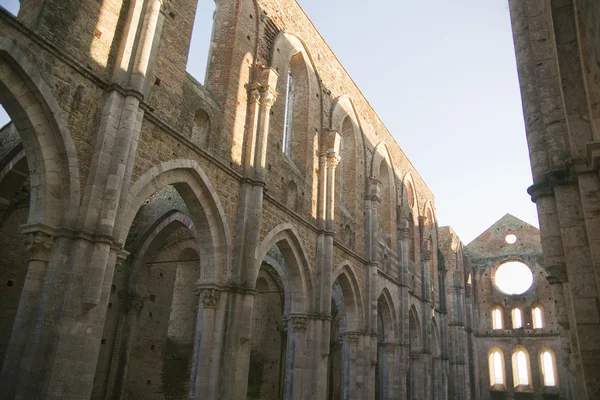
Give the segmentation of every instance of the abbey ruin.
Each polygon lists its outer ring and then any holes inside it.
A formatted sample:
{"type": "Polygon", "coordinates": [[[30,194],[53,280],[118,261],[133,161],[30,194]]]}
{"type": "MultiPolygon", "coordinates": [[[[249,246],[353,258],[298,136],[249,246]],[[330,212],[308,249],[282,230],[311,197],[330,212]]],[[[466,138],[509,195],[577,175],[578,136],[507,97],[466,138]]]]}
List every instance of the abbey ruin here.
{"type": "Polygon", "coordinates": [[[2,399],[193,399],[230,400],[313,399],[451,399],[600,399],[600,92],[600,3],[594,0],[509,0],[534,181],[529,191],[538,208],[541,231],[508,213],[466,246],[451,228],[438,226],[434,196],[295,0],[219,0],[216,7],[206,79],[202,84],[185,72],[197,0],[21,0],[17,18],[0,7],[0,103],[12,120],[0,130],[0,395],[2,399]],[[504,287],[501,277],[520,269],[528,276],[516,290],[504,287]]]}

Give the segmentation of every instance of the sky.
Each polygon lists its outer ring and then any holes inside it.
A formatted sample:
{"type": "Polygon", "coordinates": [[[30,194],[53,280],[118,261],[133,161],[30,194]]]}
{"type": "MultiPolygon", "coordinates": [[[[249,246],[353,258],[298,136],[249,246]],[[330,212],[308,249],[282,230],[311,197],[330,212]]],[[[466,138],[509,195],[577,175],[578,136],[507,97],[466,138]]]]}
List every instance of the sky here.
{"type": "MultiPolygon", "coordinates": [[[[507,0],[431,0],[425,1],[403,0],[298,0],[301,5],[424,180],[435,196],[436,214],[439,226],[450,225],[466,245],[504,215],[510,213],[538,227],[536,209],[525,190],[532,184],[507,0]]],[[[214,8],[214,0],[199,0],[187,70],[199,81],[203,82],[214,8]]],[[[18,8],[18,0],[0,0],[0,4],[14,13],[18,8]]],[[[6,121],[0,109],[0,126],[6,121]]]]}

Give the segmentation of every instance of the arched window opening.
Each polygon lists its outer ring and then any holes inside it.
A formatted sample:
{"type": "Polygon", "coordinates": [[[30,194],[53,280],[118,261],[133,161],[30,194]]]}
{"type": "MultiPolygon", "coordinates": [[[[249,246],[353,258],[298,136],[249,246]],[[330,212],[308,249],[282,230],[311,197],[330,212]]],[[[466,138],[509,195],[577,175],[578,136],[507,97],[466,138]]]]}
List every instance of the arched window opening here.
{"type": "Polygon", "coordinates": [[[338,167],[338,180],[339,198],[341,205],[345,207],[347,211],[351,213],[355,212],[355,201],[356,173],[355,136],[353,124],[351,118],[347,116],[343,121],[341,133],[340,154],[341,159],[338,167]]]}
{"type": "Polygon", "coordinates": [[[431,252],[431,256],[429,262],[429,272],[430,282],[431,298],[434,299],[435,295],[435,280],[436,282],[435,275],[434,260],[434,256],[433,256],[435,251],[433,247],[433,240],[432,236],[429,236],[428,240],[429,244],[429,248],[431,252]]]}
{"type": "Polygon", "coordinates": [[[288,185],[287,189],[286,198],[286,207],[289,209],[293,211],[297,211],[297,187],[296,183],[292,180],[291,180],[288,185]]]}
{"type": "Polygon", "coordinates": [[[354,233],[350,227],[349,225],[345,225],[343,232],[342,239],[345,244],[351,249],[353,249],[354,243],[354,233]]]}
{"type": "Polygon", "coordinates": [[[380,240],[385,243],[390,247],[392,246],[392,209],[394,208],[392,194],[391,182],[392,172],[390,166],[383,160],[379,168],[379,178],[381,190],[380,192],[381,200],[379,207],[379,226],[380,240]]]}
{"type": "Polygon", "coordinates": [[[410,261],[415,262],[415,228],[413,214],[409,213],[408,219],[409,227],[409,257],[410,261]]]}
{"type": "Polygon", "coordinates": [[[549,386],[553,387],[556,386],[556,371],[555,366],[554,355],[550,351],[546,350],[546,351],[542,352],[540,358],[540,362],[543,380],[544,386],[549,386]]]}
{"type": "Polygon", "coordinates": [[[467,285],[472,285],[472,276],[473,275],[469,274],[467,280],[467,285]]]}
{"type": "Polygon", "coordinates": [[[497,330],[499,330],[503,329],[503,318],[502,311],[500,307],[496,307],[492,312],[492,329],[497,330]]]}
{"type": "Polygon", "coordinates": [[[490,353],[488,360],[490,381],[491,386],[500,385],[504,385],[505,383],[503,357],[500,351],[497,350],[490,353]]]}
{"type": "Polygon", "coordinates": [[[293,125],[294,92],[295,90],[294,81],[292,75],[292,71],[290,67],[287,74],[286,93],[285,100],[284,123],[284,128],[282,144],[282,152],[289,156],[291,152],[291,144],[293,125]]]}
{"type": "Polygon", "coordinates": [[[514,386],[529,386],[530,382],[529,375],[530,377],[529,367],[529,363],[528,356],[525,351],[521,350],[517,350],[513,355],[512,359],[513,371],[514,386]]]}
{"type": "Polygon", "coordinates": [[[533,328],[536,329],[542,329],[543,327],[543,320],[541,307],[537,306],[532,310],[533,322],[533,328]]]}
{"type": "Polygon", "coordinates": [[[512,317],[513,329],[519,329],[523,327],[522,320],[522,313],[520,309],[515,307],[512,311],[512,317]]]}
{"type": "Polygon", "coordinates": [[[196,143],[201,147],[205,147],[208,143],[208,138],[211,128],[210,119],[207,113],[203,109],[198,109],[195,115],[191,138],[192,142],[196,143]]]}

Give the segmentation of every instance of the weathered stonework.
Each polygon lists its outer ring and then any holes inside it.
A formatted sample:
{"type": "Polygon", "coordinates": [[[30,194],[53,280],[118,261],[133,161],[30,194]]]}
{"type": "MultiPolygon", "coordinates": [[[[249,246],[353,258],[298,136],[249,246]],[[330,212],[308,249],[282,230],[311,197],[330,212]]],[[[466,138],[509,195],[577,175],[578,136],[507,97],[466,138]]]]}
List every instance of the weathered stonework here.
{"type": "MultiPolygon", "coordinates": [[[[471,259],[451,228],[438,228],[433,195],[298,4],[291,0],[225,0],[217,2],[206,82],[204,86],[185,73],[196,0],[81,0],[22,0],[17,19],[0,9],[0,102],[13,121],[0,131],[0,278],[7,282],[0,299],[0,393],[6,399],[394,399],[475,399],[487,395],[487,360],[480,354],[490,341],[483,333],[482,307],[471,286],[474,279],[485,286],[478,254],[471,259]]],[[[534,294],[557,298],[556,332],[533,338],[532,350],[548,337],[558,357],[565,348],[562,332],[573,335],[569,285],[548,295],[539,279],[534,294]]],[[[543,272],[544,263],[558,272],[565,263],[562,253],[542,264],[534,248],[535,272],[543,272]]],[[[568,396],[562,362],[558,389],[544,394],[568,396]]],[[[490,242],[477,251],[486,256],[499,249],[490,242]]],[[[512,396],[516,391],[493,388],[496,394],[512,396]]],[[[571,255],[586,262],[589,253],[571,255]]],[[[515,338],[507,334],[498,339],[507,343],[515,338]]],[[[575,305],[592,308],[585,298],[575,305]]],[[[585,235],[575,224],[572,235],[585,235]]],[[[553,306],[539,297],[547,311],[553,306]]]]}

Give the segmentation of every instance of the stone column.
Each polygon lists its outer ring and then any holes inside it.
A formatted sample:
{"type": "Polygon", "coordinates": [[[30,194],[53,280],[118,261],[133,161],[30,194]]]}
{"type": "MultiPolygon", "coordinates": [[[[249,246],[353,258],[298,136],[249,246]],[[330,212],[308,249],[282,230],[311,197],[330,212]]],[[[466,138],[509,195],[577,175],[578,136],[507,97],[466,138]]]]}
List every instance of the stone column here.
{"type": "Polygon", "coordinates": [[[2,374],[0,382],[0,392],[7,398],[13,398],[16,389],[17,379],[25,350],[30,338],[38,310],[49,261],[52,250],[54,238],[53,234],[48,231],[44,232],[40,230],[31,231],[25,230],[26,237],[24,243],[29,254],[29,259],[26,276],[13,326],[11,335],[2,366],[2,374]]]}
{"type": "Polygon", "coordinates": [[[422,295],[424,300],[422,303],[422,337],[423,341],[422,364],[424,399],[431,399],[431,343],[432,338],[431,319],[432,306],[431,299],[431,285],[429,269],[429,265],[432,255],[430,247],[430,242],[427,240],[423,240],[424,247],[421,253],[423,282],[422,285],[422,295]]]}
{"type": "Polygon", "coordinates": [[[315,321],[316,332],[322,332],[319,342],[320,350],[311,355],[313,359],[312,380],[316,389],[314,394],[319,398],[325,396],[327,391],[327,372],[329,349],[331,302],[333,259],[335,204],[335,196],[336,168],[340,161],[339,152],[341,137],[337,131],[326,131],[321,137],[319,188],[318,222],[319,232],[317,238],[317,266],[316,281],[319,286],[317,303],[319,308],[317,312],[326,317],[315,321]]]}
{"type": "Polygon", "coordinates": [[[120,317],[118,324],[118,336],[122,339],[114,344],[114,349],[110,367],[109,377],[106,390],[106,399],[117,400],[123,399],[127,382],[127,376],[129,364],[129,360],[139,320],[146,298],[136,294],[130,294],[124,298],[125,303],[124,312],[120,317]]]}
{"type": "Polygon", "coordinates": [[[409,378],[410,394],[409,398],[412,400],[428,400],[424,394],[424,377],[422,351],[418,350],[411,350],[410,353],[410,374],[409,378]]]}
{"type": "Polygon", "coordinates": [[[221,340],[223,344],[222,361],[218,368],[223,383],[218,398],[245,398],[247,389],[249,361],[250,357],[251,316],[253,308],[256,271],[262,260],[255,260],[255,251],[260,245],[264,191],[267,173],[266,166],[266,152],[269,131],[270,111],[277,98],[276,88],[278,74],[273,68],[259,67],[256,71],[256,81],[249,87],[248,122],[243,178],[240,187],[240,195],[237,213],[235,250],[230,284],[237,287],[235,291],[228,292],[227,296],[228,308],[225,312],[221,340]]]}
{"type": "Polygon", "coordinates": [[[365,201],[366,212],[365,217],[366,232],[365,237],[366,241],[365,246],[367,262],[367,275],[366,279],[367,307],[368,313],[366,327],[371,336],[370,342],[368,346],[371,362],[370,369],[367,374],[369,387],[367,399],[373,399],[375,395],[375,368],[377,364],[377,355],[378,350],[377,341],[377,312],[378,290],[378,269],[379,225],[378,221],[379,209],[379,205],[381,198],[381,183],[375,178],[368,178],[368,186],[367,195],[365,201]]]}
{"type": "Polygon", "coordinates": [[[407,373],[409,366],[410,336],[409,327],[409,308],[410,304],[409,291],[410,287],[409,266],[409,251],[410,231],[408,221],[403,218],[399,227],[397,236],[400,261],[400,276],[399,274],[400,286],[399,312],[400,330],[399,365],[398,372],[400,375],[400,380],[398,393],[400,398],[404,399],[408,398],[407,387],[407,373]]]}
{"type": "Polygon", "coordinates": [[[288,337],[286,367],[284,395],[284,400],[301,400],[305,398],[304,391],[307,389],[302,386],[305,384],[304,380],[306,369],[306,344],[307,318],[302,316],[292,316],[287,320],[288,330],[288,337]]]}
{"type": "Polygon", "coordinates": [[[364,379],[362,382],[359,380],[360,370],[358,367],[357,362],[359,354],[359,347],[360,335],[356,333],[347,332],[341,335],[342,347],[342,400],[359,399],[364,395],[364,379]]]}
{"type": "Polygon", "coordinates": [[[201,289],[199,293],[202,309],[201,339],[198,344],[200,348],[195,348],[194,351],[197,355],[196,374],[195,373],[193,399],[218,399],[218,394],[214,392],[216,385],[210,385],[214,380],[218,380],[218,368],[214,368],[212,362],[214,347],[215,326],[216,318],[216,310],[219,303],[220,291],[213,289],[201,289]]]}

